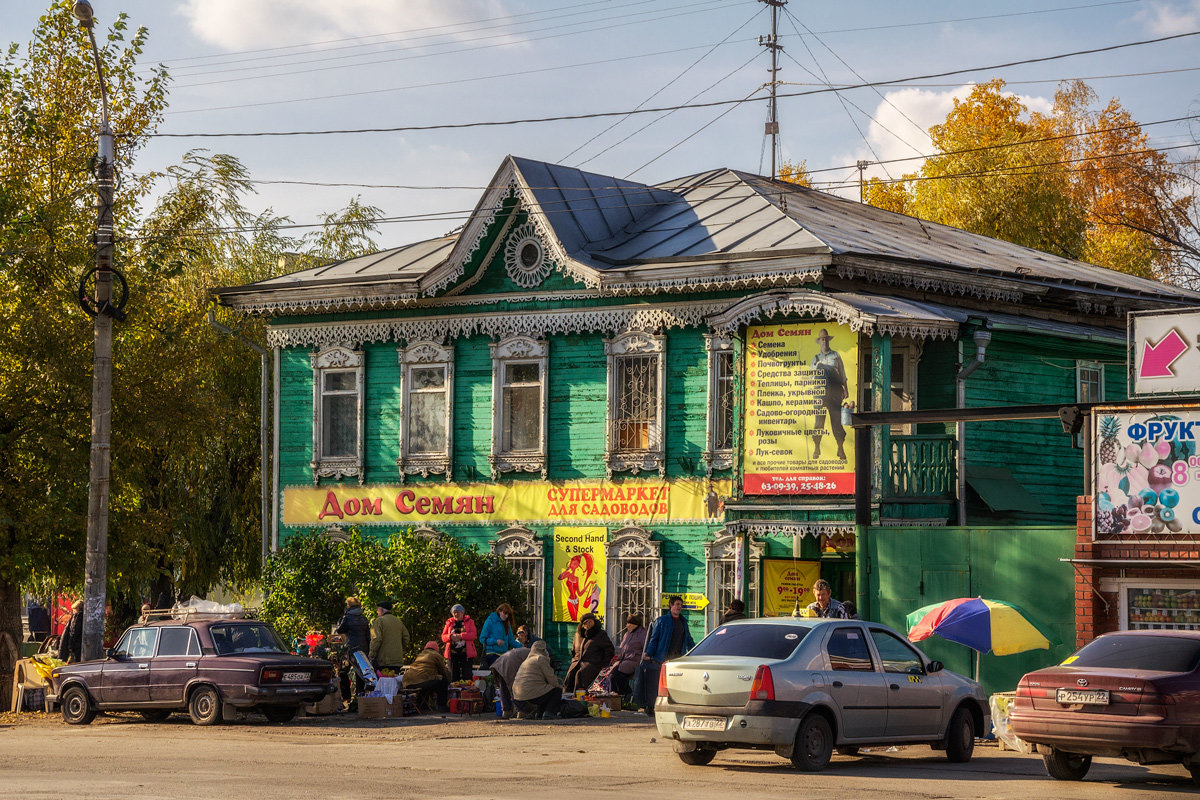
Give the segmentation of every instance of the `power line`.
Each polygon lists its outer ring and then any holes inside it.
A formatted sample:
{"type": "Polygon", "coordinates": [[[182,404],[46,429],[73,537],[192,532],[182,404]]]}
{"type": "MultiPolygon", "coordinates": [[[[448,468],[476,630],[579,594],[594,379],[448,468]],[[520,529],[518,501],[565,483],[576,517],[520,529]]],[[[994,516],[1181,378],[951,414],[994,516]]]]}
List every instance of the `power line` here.
{"type": "MultiPolygon", "coordinates": [[[[297,136],[308,136],[462,129],[602,118],[638,114],[659,113],[687,108],[710,108],[722,106],[736,106],[746,102],[745,98],[640,109],[518,119],[350,129],[205,133],[150,133],[145,136],[156,138],[231,138],[297,136]]],[[[836,90],[829,88],[782,94],[778,97],[801,97],[855,89],[890,85],[975,72],[987,71],[1028,64],[1045,62],[1165,42],[1200,35],[1200,30],[1185,33],[1094,48],[985,66],[946,71],[903,78],[853,84],[836,90]]]]}

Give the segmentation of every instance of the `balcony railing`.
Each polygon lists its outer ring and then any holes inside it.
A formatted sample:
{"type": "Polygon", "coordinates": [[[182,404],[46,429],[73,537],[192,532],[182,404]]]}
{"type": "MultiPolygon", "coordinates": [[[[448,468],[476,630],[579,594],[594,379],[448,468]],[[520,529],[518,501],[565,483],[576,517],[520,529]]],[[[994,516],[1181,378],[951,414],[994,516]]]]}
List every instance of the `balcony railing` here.
{"type": "Polygon", "coordinates": [[[888,498],[934,499],[949,499],[955,497],[956,483],[956,441],[954,436],[942,434],[932,435],[890,435],[890,452],[887,459],[888,498]]]}

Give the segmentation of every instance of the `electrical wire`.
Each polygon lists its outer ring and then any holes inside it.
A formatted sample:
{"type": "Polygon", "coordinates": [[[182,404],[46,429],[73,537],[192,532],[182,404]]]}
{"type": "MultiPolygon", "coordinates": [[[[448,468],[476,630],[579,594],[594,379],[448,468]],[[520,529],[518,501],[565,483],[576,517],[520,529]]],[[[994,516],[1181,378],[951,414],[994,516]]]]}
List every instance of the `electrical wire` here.
{"type": "MultiPolygon", "coordinates": [[[[737,106],[747,101],[743,98],[630,110],[549,116],[532,118],[367,128],[290,131],[164,133],[145,134],[153,138],[204,138],[310,136],[462,129],[482,127],[493,127],[609,117],[662,112],[687,108],[710,108],[722,106],[737,106]]],[[[958,69],[901,78],[853,84],[836,90],[827,88],[776,95],[784,98],[809,96],[853,89],[893,85],[914,81],[984,71],[991,71],[1009,67],[1056,60],[1166,42],[1200,35],[1200,30],[1149,39],[1007,62],[986,66],[958,69]]]]}
{"type": "MultiPolygon", "coordinates": [[[[703,131],[737,108],[740,103],[731,106],[723,111],[711,120],[690,134],[669,147],[653,158],[628,173],[623,177],[627,179],[649,166],[690,140],[703,131]]],[[[763,87],[759,87],[746,96],[742,102],[748,101],[756,94],[761,91],[763,87]]]]}

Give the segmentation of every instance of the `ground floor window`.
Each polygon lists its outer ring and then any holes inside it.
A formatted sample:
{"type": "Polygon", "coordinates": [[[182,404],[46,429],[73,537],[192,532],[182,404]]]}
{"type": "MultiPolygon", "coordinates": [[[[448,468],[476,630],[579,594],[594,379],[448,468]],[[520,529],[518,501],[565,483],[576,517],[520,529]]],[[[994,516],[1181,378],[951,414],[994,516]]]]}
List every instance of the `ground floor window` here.
{"type": "Polygon", "coordinates": [[[623,631],[626,615],[633,613],[640,613],[647,627],[659,615],[662,580],[661,542],[652,540],[650,532],[638,527],[626,527],[615,532],[606,546],[606,601],[605,605],[606,627],[613,637],[623,631]]]}
{"type": "Polygon", "coordinates": [[[498,538],[490,543],[492,553],[499,554],[519,576],[524,590],[523,604],[525,611],[525,619],[518,620],[518,624],[527,624],[538,637],[542,636],[544,609],[543,605],[545,565],[542,543],[530,529],[522,527],[512,527],[501,532],[498,538]]]}
{"type": "MultiPolygon", "coordinates": [[[[722,616],[737,593],[736,548],[737,537],[722,530],[717,533],[712,541],[705,544],[706,564],[706,594],[709,602],[706,608],[706,632],[718,626],[722,616]]],[[[760,568],[765,549],[765,544],[748,535],[746,541],[747,552],[746,563],[746,590],[743,598],[747,616],[757,618],[759,605],[760,568]]]]}

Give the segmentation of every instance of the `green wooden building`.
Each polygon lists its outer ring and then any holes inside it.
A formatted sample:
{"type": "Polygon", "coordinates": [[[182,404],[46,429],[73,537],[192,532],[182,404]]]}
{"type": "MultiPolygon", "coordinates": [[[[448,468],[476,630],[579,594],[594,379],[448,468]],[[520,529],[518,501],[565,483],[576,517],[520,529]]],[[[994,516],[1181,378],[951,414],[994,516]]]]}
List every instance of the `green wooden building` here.
{"type": "MultiPolygon", "coordinates": [[[[983,592],[1035,608],[1071,642],[1072,570],[1057,559],[1071,550],[1076,495],[1083,489],[1083,450],[1056,420],[893,426],[877,431],[870,475],[855,475],[850,413],[1123,399],[1126,311],[1197,303],[1196,294],[753,175],[722,168],[653,186],[510,156],[504,161],[465,226],[451,235],[215,293],[220,302],[244,314],[266,316],[274,356],[273,541],[319,528],[335,533],[352,525],[382,537],[399,530],[453,536],[508,559],[525,579],[530,620],[555,647],[567,643],[573,614],[594,606],[614,631],[631,610],[655,617],[662,593],[689,593],[702,609],[688,615],[696,637],[712,627],[731,598],[743,593],[751,614],[788,613],[818,572],[872,617],[899,626],[906,612],[933,601],[983,592]],[[854,526],[854,485],[871,479],[871,527],[854,526]]],[[[952,668],[967,669],[962,652],[937,651],[952,668]]]]}

